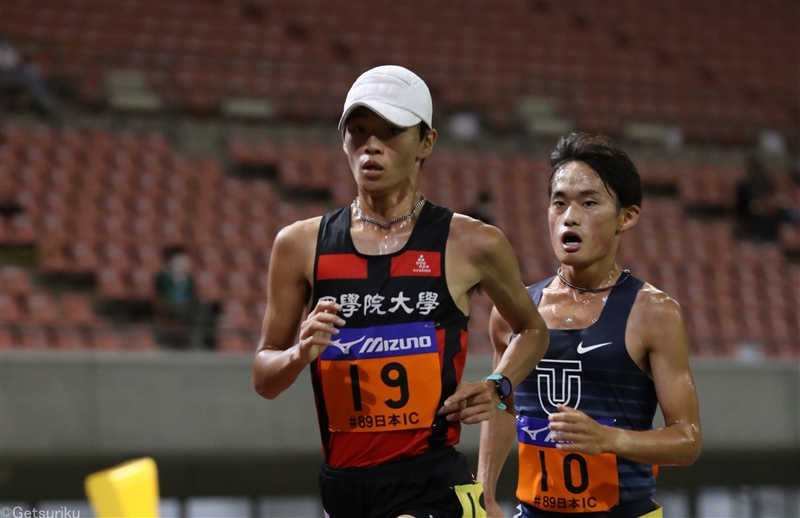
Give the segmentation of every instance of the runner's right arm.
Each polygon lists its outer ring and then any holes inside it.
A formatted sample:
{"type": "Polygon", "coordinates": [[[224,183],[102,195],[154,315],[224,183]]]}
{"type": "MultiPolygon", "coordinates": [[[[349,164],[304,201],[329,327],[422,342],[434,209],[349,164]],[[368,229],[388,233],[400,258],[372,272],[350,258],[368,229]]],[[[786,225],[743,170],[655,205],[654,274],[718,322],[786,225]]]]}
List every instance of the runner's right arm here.
{"type": "Polygon", "coordinates": [[[329,335],[338,333],[335,327],[343,325],[344,321],[335,314],[340,307],[332,301],[320,301],[300,327],[299,342],[294,342],[303,313],[308,303],[311,292],[316,241],[320,217],[295,223],[283,229],[276,238],[272,250],[268,275],[267,306],[262,326],[262,330],[253,366],[253,382],[256,392],[268,399],[273,399],[292,385],[300,373],[316,356],[315,345],[323,348],[331,343],[329,335]]]}

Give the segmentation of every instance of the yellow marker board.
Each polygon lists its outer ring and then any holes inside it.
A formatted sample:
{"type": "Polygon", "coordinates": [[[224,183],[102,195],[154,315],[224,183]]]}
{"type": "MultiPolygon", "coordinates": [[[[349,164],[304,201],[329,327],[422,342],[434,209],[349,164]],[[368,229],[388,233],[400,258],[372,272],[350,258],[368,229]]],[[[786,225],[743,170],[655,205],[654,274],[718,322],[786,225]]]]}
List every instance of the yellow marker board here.
{"type": "Polygon", "coordinates": [[[157,518],[159,510],[159,496],[157,470],[155,462],[150,458],[143,458],[124,463],[109,469],[89,475],[85,481],[85,489],[95,515],[99,518],[157,518]]]}

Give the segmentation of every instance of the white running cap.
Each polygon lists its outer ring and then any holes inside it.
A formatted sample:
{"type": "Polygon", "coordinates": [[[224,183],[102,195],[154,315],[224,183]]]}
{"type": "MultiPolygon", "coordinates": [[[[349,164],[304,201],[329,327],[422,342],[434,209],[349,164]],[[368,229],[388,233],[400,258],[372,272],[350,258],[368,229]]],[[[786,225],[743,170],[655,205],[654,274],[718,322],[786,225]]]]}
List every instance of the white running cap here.
{"type": "Polygon", "coordinates": [[[422,79],[406,68],[394,65],[387,65],[374,68],[362,74],[355,82],[348,93],[344,106],[343,113],[338,126],[341,131],[347,118],[354,109],[361,106],[367,107],[386,120],[400,127],[411,127],[423,121],[432,128],[432,101],[429,89],[422,79]]]}

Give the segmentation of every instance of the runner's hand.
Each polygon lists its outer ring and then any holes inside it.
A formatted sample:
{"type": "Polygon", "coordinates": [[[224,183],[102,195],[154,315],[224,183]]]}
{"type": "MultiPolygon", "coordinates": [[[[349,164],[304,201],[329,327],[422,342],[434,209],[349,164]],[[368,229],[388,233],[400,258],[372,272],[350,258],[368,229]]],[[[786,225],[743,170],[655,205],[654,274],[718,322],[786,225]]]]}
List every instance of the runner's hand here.
{"type": "Polygon", "coordinates": [[[470,383],[462,381],[458,385],[455,392],[444,402],[444,406],[438,411],[438,415],[447,415],[447,420],[451,422],[460,421],[465,424],[473,424],[491,419],[494,415],[500,402],[494,382],[482,382],[470,383]]]}
{"type": "Polygon", "coordinates": [[[346,322],[336,314],[342,307],[333,301],[321,300],[301,325],[299,339],[298,349],[301,358],[308,363],[313,362],[326,347],[331,344],[331,335],[340,333],[336,326],[343,326],[346,322]]]}
{"type": "Polygon", "coordinates": [[[615,429],[600,424],[581,411],[562,405],[558,405],[559,413],[554,413],[549,416],[549,428],[553,433],[552,438],[556,443],[557,449],[565,451],[572,451],[594,455],[611,451],[609,447],[610,435],[615,429]]]}

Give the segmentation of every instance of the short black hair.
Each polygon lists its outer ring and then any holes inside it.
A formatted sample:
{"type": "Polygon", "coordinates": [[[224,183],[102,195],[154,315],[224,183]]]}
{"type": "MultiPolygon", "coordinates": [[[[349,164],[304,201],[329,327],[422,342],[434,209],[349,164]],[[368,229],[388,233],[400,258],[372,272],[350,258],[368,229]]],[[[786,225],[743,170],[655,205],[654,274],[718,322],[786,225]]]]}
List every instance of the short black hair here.
{"type": "Polygon", "coordinates": [[[624,208],[635,205],[641,207],[642,201],[642,193],[641,180],[638,170],[628,155],[613,142],[608,136],[600,134],[578,133],[572,133],[561,138],[550,155],[550,162],[552,169],[548,184],[548,196],[552,196],[552,185],[555,174],[561,167],[570,162],[576,161],[585,163],[597,173],[606,188],[616,199],[618,208],[624,208]]]}
{"type": "Polygon", "coordinates": [[[187,253],[186,249],[180,245],[173,245],[164,249],[163,254],[164,259],[168,261],[174,256],[187,253]]]}
{"type": "Polygon", "coordinates": [[[419,128],[420,142],[422,142],[431,130],[430,126],[429,126],[423,121],[422,120],[419,124],[419,128]]]}

